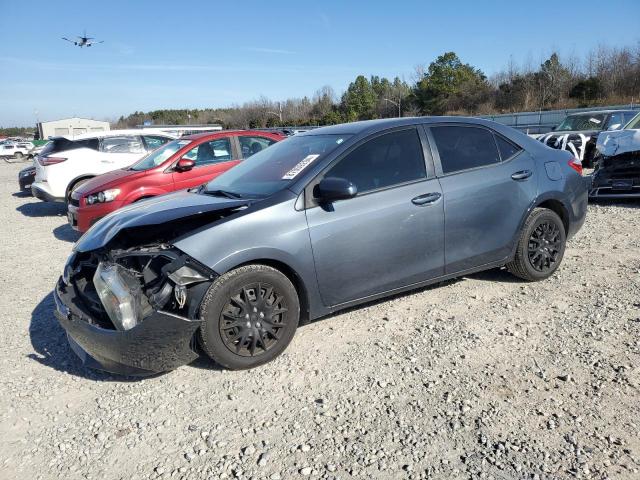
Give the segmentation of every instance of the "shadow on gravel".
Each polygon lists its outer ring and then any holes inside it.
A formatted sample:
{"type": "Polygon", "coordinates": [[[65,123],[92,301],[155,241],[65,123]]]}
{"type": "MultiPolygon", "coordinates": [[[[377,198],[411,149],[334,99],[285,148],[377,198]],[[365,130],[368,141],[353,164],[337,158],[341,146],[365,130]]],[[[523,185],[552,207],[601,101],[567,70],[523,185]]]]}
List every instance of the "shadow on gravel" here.
{"type": "Polygon", "coordinates": [[[40,202],[23,204],[15,209],[24,215],[29,217],[60,216],[66,216],[66,205],[61,202],[46,202],[38,201],[40,202]]]}
{"type": "Polygon", "coordinates": [[[19,192],[15,192],[11,195],[14,197],[21,198],[25,198],[32,197],[32,196],[31,192],[25,191],[17,191],[19,192]]]}
{"type": "Polygon", "coordinates": [[[64,224],[57,227],[52,231],[56,239],[68,242],[74,243],[81,237],[81,233],[74,230],[69,224],[64,224]]]}
{"type": "Polygon", "coordinates": [[[466,276],[466,278],[470,278],[472,279],[491,282],[512,283],[528,283],[513,275],[503,268],[495,268],[490,270],[487,270],[466,276]]]}
{"type": "Polygon", "coordinates": [[[90,369],[83,366],[80,360],[69,347],[64,329],[60,326],[53,313],[55,306],[53,294],[49,293],[36,307],[33,311],[29,329],[31,343],[35,352],[28,355],[29,358],[43,365],[68,374],[96,381],[135,382],[149,377],[132,377],[113,375],[108,373],[90,369]]]}
{"type": "Polygon", "coordinates": [[[589,204],[604,206],[612,206],[628,208],[636,209],[640,209],[640,199],[589,199],[589,204]]]}

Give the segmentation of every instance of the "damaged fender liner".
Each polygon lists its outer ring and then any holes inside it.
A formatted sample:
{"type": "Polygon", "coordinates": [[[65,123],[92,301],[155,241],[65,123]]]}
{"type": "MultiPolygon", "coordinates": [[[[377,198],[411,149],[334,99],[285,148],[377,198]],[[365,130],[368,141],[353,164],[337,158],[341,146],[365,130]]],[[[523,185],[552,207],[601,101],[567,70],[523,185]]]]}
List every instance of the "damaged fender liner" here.
{"type": "Polygon", "coordinates": [[[141,323],[126,331],[111,330],[98,327],[86,321],[88,315],[83,309],[73,286],[66,286],[60,278],[53,293],[56,306],[55,316],[67,333],[71,347],[86,366],[124,375],[150,375],[174,369],[195,360],[199,355],[192,349],[192,340],[195,332],[201,325],[201,321],[188,319],[168,312],[155,311],[141,323]]]}

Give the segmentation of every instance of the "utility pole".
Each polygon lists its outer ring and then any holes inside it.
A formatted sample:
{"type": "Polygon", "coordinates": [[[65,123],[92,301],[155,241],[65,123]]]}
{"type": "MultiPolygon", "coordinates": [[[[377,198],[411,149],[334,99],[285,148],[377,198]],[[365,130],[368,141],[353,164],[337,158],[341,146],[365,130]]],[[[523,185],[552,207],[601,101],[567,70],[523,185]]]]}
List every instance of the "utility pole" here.
{"type": "Polygon", "coordinates": [[[400,119],[401,115],[401,99],[399,96],[399,100],[400,101],[396,102],[387,98],[384,98],[382,99],[394,105],[397,106],[398,110],[398,116],[400,119]]]}
{"type": "Polygon", "coordinates": [[[279,123],[282,124],[283,116],[282,114],[283,112],[282,104],[279,100],[278,103],[278,112],[268,111],[267,110],[267,114],[271,114],[277,116],[279,119],[279,123]]]}

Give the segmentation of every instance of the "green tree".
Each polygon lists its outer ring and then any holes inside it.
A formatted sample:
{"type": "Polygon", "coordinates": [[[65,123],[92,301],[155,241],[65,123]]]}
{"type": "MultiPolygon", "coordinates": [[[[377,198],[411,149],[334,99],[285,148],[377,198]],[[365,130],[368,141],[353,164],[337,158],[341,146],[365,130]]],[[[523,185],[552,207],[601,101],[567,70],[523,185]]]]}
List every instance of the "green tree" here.
{"type": "Polygon", "coordinates": [[[490,88],[483,72],[468,64],[464,64],[454,52],[446,52],[429,65],[428,69],[417,82],[414,91],[414,98],[422,113],[440,115],[445,113],[462,109],[469,111],[476,111],[479,106],[489,98],[490,88]]]}
{"type": "Polygon", "coordinates": [[[585,105],[591,102],[599,99],[605,94],[603,85],[597,77],[590,77],[576,83],[569,92],[569,97],[580,100],[585,105]]]}
{"type": "Polygon", "coordinates": [[[375,108],[377,100],[377,96],[370,82],[364,76],[360,75],[349,86],[343,96],[341,104],[343,110],[347,121],[366,120],[375,118],[375,108]]]}

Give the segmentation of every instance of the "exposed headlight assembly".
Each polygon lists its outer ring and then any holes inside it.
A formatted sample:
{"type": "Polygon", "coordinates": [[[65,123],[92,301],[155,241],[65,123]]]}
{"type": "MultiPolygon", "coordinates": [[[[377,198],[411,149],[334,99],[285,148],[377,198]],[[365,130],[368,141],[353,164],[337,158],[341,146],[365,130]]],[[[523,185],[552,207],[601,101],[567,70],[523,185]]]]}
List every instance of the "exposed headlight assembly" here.
{"type": "Polygon", "coordinates": [[[120,189],[109,189],[95,193],[96,194],[90,194],[86,196],[86,204],[91,205],[97,203],[104,203],[113,201],[120,193],[120,189]]]}
{"type": "Polygon", "coordinates": [[[101,262],[94,275],[93,282],[99,297],[110,319],[118,330],[128,330],[136,326],[143,318],[143,309],[139,283],[136,278],[121,267],[115,264],[101,262]]]}

